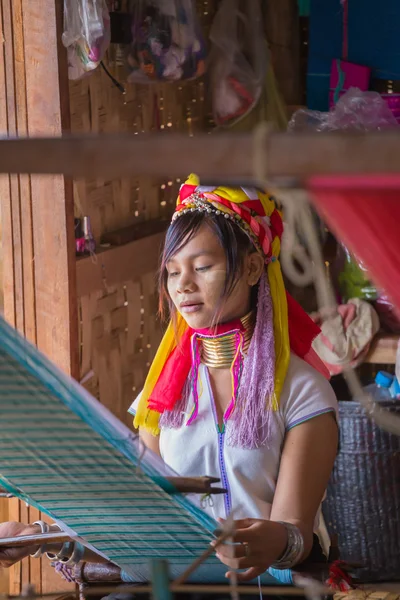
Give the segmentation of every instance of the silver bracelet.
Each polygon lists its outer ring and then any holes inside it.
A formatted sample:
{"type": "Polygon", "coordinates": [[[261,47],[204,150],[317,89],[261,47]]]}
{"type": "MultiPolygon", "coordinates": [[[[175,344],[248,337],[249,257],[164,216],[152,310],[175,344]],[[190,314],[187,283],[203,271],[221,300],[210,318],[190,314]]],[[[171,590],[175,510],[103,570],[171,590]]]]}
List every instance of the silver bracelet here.
{"type": "Polygon", "coordinates": [[[74,566],[81,562],[83,558],[85,550],[85,547],[80,543],[75,541],[74,545],[74,549],[71,556],[68,561],[63,564],[70,566],[74,566]]]}
{"type": "Polygon", "coordinates": [[[74,542],[68,541],[62,544],[61,550],[57,554],[46,552],[46,555],[49,560],[65,563],[70,559],[73,553],[75,546],[74,542]]]}
{"type": "MultiPolygon", "coordinates": [[[[41,529],[41,533],[44,534],[44,533],[48,533],[50,528],[48,524],[42,520],[41,520],[34,522],[33,525],[39,525],[41,529]]],[[[41,545],[35,553],[30,555],[33,558],[38,558],[42,556],[45,553],[46,549],[46,545],[41,545]]]]}
{"type": "Polygon", "coordinates": [[[290,569],[299,563],[304,553],[304,539],[302,534],[297,526],[291,523],[283,522],[277,522],[285,527],[288,535],[288,540],[286,548],[283,554],[276,562],[271,565],[271,567],[279,570],[290,569]]]}

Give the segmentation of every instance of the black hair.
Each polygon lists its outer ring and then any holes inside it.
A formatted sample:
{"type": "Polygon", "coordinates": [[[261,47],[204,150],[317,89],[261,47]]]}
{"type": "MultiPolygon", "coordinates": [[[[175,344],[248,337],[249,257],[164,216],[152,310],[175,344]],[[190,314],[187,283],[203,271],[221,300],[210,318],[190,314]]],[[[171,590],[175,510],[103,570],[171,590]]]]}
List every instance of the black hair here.
{"type": "MultiPolygon", "coordinates": [[[[173,221],[167,231],[161,262],[159,276],[159,311],[162,318],[166,317],[167,309],[173,321],[176,315],[175,307],[168,293],[167,285],[168,275],[166,266],[169,260],[181,250],[198,232],[203,225],[207,225],[217,237],[226,254],[226,275],[224,287],[220,300],[220,306],[216,307],[215,322],[218,322],[217,316],[222,306],[223,300],[230,295],[243,271],[244,258],[249,254],[256,251],[255,247],[244,231],[233,221],[225,218],[223,214],[219,214],[196,211],[182,214],[173,221]]],[[[254,286],[251,300],[252,306],[255,306],[257,286],[254,286]]]]}

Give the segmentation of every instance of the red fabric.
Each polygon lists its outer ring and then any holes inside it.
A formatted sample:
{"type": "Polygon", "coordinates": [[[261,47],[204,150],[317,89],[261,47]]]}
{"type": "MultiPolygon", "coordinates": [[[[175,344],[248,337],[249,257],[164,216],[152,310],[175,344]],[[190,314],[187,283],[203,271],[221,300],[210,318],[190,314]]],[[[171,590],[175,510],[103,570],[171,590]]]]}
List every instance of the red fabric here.
{"type": "Polygon", "coordinates": [[[354,588],[353,582],[351,577],[347,570],[347,566],[345,562],[341,561],[335,561],[330,565],[329,572],[329,576],[326,583],[330,588],[336,591],[346,592],[354,588]]]}
{"type": "Polygon", "coordinates": [[[283,230],[283,224],[282,219],[278,211],[278,210],[275,209],[271,215],[270,219],[271,223],[272,236],[273,238],[277,235],[280,240],[282,238],[283,230]]]}
{"type": "Polygon", "coordinates": [[[365,265],[375,283],[386,292],[398,309],[400,308],[400,234],[399,230],[400,218],[400,176],[391,175],[387,176],[351,177],[314,177],[308,183],[308,188],[315,206],[334,233],[365,265]]]}
{"type": "Polygon", "coordinates": [[[195,192],[197,186],[196,186],[189,184],[183,184],[180,189],[179,196],[181,203],[195,192]]]}
{"type": "Polygon", "coordinates": [[[265,211],[263,206],[260,200],[256,199],[254,200],[249,200],[242,203],[242,205],[246,206],[249,210],[256,212],[259,216],[265,216],[265,211]]]}
{"type": "MultiPolygon", "coordinates": [[[[191,337],[194,332],[205,335],[219,335],[236,329],[243,330],[243,325],[239,319],[216,326],[216,328],[195,330],[187,328],[178,345],[173,351],[166,362],[159,378],[148,401],[148,407],[162,414],[166,410],[172,410],[182,396],[185,383],[190,373],[192,364],[191,337]]],[[[316,336],[320,333],[320,329],[289,294],[287,293],[290,346],[293,353],[305,360],[329,379],[329,372],[312,350],[312,343],[316,336]]]]}
{"type": "Polygon", "coordinates": [[[321,330],[305,312],[303,308],[286,292],[288,308],[288,318],[290,345],[293,352],[298,356],[302,358],[309,352],[312,342],[319,334],[321,330]]]}

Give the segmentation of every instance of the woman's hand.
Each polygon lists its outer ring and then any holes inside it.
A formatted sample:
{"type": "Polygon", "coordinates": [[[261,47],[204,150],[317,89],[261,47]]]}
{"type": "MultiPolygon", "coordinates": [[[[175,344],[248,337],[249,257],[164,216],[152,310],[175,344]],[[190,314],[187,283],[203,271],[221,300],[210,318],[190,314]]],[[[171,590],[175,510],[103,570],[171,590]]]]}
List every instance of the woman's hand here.
{"type": "MultiPolygon", "coordinates": [[[[8,568],[36,551],[37,547],[33,546],[28,547],[18,547],[0,548],[0,567],[8,568]]],[[[10,538],[25,535],[32,535],[38,532],[38,526],[32,525],[27,525],[17,522],[5,522],[0,524],[0,538],[10,538]]]]}
{"type": "MultiPolygon", "coordinates": [[[[238,545],[222,544],[216,550],[217,556],[224,564],[233,569],[246,569],[245,573],[237,573],[237,579],[241,582],[248,582],[262,574],[284,553],[287,543],[287,535],[286,528],[278,522],[256,519],[244,519],[235,521],[235,533],[233,537],[233,543],[238,545]]],[[[229,578],[233,576],[230,570],[225,576],[229,578]]],[[[225,522],[220,518],[221,523],[225,522]]]]}

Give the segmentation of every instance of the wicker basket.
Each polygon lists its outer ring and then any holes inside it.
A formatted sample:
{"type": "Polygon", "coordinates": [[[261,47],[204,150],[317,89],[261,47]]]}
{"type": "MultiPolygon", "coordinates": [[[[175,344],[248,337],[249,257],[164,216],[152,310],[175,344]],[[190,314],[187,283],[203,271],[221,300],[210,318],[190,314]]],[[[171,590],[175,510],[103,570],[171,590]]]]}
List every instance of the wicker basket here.
{"type": "MultiPolygon", "coordinates": [[[[340,430],[340,448],[323,507],[323,512],[329,532],[337,535],[341,559],[364,565],[357,573],[362,581],[391,581],[400,580],[400,438],[382,431],[368,419],[363,408],[356,401],[339,402],[340,430]]],[[[392,403],[381,403],[386,408],[400,415],[400,402],[392,403]]]]}

